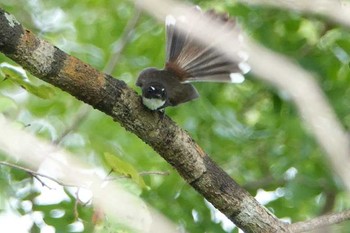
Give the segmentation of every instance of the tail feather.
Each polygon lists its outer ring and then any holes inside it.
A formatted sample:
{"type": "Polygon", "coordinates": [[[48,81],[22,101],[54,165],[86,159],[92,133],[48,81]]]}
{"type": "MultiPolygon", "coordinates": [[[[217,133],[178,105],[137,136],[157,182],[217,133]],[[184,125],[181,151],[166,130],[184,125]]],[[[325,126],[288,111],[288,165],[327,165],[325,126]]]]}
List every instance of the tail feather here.
{"type": "MultiPolygon", "coordinates": [[[[166,69],[174,72],[182,82],[201,81],[226,82],[232,82],[231,73],[237,74],[242,73],[246,73],[248,69],[242,70],[241,68],[245,58],[237,62],[233,62],[225,57],[225,56],[214,48],[215,44],[220,43],[221,38],[226,35],[219,35],[217,41],[213,41],[211,45],[207,46],[203,45],[203,43],[195,39],[190,33],[186,34],[180,31],[177,27],[175,18],[171,16],[167,17],[166,26],[167,34],[166,65],[166,69]]],[[[213,11],[207,11],[198,17],[208,16],[215,20],[220,20],[223,24],[223,28],[230,28],[235,29],[236,25],[235,21],[231,19],[225,14],[218,14],[213,11]]],[[[248,64],[243,64],[246,69],[248,64]]],[[[196,25],[192,25],[193,28],[196,25]]]]}
{"type": "Polygon", "coordinates": [[[239,72],[240,70],[238,66],[237,68],[237,65],[229,61],[220,59],[220,57],[216,58],[218,59],[214,59],[210,61],[207,61],[192,67],[186,70],[191,74],[194,75],[196,74],[197,76],[203,74],[203,75],[209,72],[213,72],[217,71],[218,72],[223,71],[229,74],[231,72],[235,72],[233,71],[239,72]]]}
{"type": "Polygon", "coordinates": [[[183,50],[184,44],[185,46],[186,37],[175,27],[176,21],[175,17],[169,16],[166,19],[166,29],[167,33],[166,40],[167,38],[166,47],[167,45],[166,52],[167,55],[166,60],[167,62],[173,60],[175,60],[183,50]]]}
{"type": "Polygon", "coordinates": [[[208,48],[200,53],[198,53],[196,57],[191,61],[187,63],[184,67],[186,70],[190,70],[194,68],[194,67],[206,65],[207,63],[216,59],[220,58],[220,54],[216,53],[213,52],[213,50],[208,48]]]}

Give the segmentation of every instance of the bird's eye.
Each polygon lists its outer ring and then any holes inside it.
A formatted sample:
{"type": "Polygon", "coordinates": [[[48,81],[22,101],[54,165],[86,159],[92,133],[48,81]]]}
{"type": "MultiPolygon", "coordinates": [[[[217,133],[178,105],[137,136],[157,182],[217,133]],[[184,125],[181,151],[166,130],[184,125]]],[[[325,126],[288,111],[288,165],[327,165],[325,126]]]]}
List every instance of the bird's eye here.
{"type": "Polygon", "coordinates": [[[151,86],[148,87],[148,92],[150,92],[150,93],[155,91],[157,89],[155,87],[151,86]]]}

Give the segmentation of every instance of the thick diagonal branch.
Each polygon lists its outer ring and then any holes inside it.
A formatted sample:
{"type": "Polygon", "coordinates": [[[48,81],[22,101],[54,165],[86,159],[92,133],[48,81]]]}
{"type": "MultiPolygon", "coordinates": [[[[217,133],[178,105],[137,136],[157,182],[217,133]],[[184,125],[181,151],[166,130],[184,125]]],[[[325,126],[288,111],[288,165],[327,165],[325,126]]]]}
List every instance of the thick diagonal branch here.
{"type": "Polygon", "coordinates": [[[188,134],[167,117],[160,121],[158,114],[147,111],[142,105],[139,96],[123,82],[100,72],[76,58],[68,55],[47,42],[36,37],[30,31],[26,30],[17,22],[13,16],[0,9],[0,51],[37,77],[62,89],[82,101],[105,113],[121,124],[125,129],[135,134],[142,140],[149,145],[174,167],[187,182],[238,226],[246,232],[287,232],[287,226],[271,214],[262,206],[246,191],[242,188],[211,160],[208,156],[194,141],[188,134]]]}

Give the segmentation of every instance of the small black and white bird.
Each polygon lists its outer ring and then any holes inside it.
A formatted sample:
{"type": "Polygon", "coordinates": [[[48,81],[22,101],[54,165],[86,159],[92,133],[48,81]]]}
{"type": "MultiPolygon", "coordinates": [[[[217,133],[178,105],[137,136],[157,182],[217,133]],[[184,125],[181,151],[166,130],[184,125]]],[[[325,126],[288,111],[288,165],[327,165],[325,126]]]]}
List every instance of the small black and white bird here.
{"type": "MultiPolygon", "coordinates": [[[[213,47],[216,43],[220,43],[219,39],[213,42],[210,47],[197,40],[191,34],[191,30],[187,33],[181,32],[176,23],[176,19],[169,15],[166,19],[166,59],[165,68],[161,70],[154,68],[148,68],[142,71],[139,76],[136,83],[142,90],[142,101],[145,106],[151,110],[158,111],[163,111],[166,106],[175,106],[192,100],[200,96],[197,91],[189,82],[242,82],[244,79],[243,74],[247,73],[250,69],[246,61],[248,57],[246,53],[241,52],[236,56],[240,59],[234,62],[213,47]]],[[[225,28],[229,27],[233,30],[237,30],[236,22],[225,14],[218,14],[211,10],[203,13],[201,12],[201,17],[209,17],[223,24],[225,28]]]]}

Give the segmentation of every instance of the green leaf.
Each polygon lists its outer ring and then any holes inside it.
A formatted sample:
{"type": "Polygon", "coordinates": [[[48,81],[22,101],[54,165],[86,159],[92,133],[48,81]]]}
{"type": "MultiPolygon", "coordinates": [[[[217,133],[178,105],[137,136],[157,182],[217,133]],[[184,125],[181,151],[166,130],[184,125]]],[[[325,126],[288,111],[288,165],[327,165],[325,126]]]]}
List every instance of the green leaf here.
{"type": "Polygon", "coordinates": [[[47,85],[40,85],[38,86],[31,84],[25,72],[19,67],[13,66],[6,63],[2,63],[0,66],[0,72],[4,74],[4,76],[28,91],[30,93],[38,97],[43,99],[47,99],[51,98],[54,94],[56,90],[52,87],[47,85]]]}
{"type": "Polygon", "coordinates": [[[13,110],[17,110],[18,108],[18,107],[15,101],[12,99],[8,97],[0,95],[0,113],[7,112],[13,110]]]}
{"type": "Polygon", "coordinates": [[[142,177],[141,177],[136,169],[129,163],[119,158],[118,156],[105,152],[104,154],[104,158],[107,166],[111,168],[113,172],[117,173],[117,174],[129,177],[137,184],[142,188],[147,188],[147,186],[144,181],[142,177]]]}
{"type": "Polygon", "coordinates": [[[28,83],[24,88],[29,92],[43,99],[48,99],[53,97],[55,93],[55,89],[49,86],[45,85],[34,86],[28,83]]]}
{"type": "Polygon", "coordinates": [[[7,63],[1,63],[0,66],[0,70],[3,75],[7,78],[11,78],[14,81],[22,83],[23,82],[28,79],[26,75],[26,73],[22,68],[18,66],[14,66],[7,63]]]}

